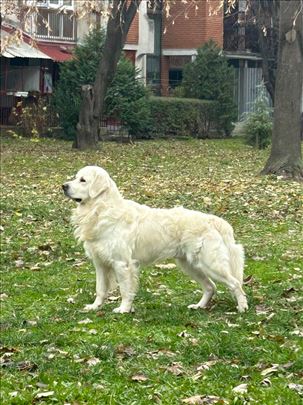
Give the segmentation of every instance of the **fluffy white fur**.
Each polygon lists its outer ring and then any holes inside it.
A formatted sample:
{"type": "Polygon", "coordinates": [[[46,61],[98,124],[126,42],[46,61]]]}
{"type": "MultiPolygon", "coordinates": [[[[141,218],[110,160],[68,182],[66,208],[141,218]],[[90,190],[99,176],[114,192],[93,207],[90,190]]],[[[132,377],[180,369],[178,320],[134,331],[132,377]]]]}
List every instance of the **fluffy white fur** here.
{"type": "Polygon", "coordinates": [[[102,305],[115,279],[118,283],[122,299],[121,305],[113,311],[120,313],[133,311],[133,302],[138,286],[138,271],[140,265],[145,265],[168,258],[176,258],[182,270],[202,286],[204,293],[200,301],[196,304],[189,305],[189,308],[197,309],[206,307],[215,292],[214,280],[224,283],[237,300],[237,308],[241,313],[248,308],[246,297],[242,289],[244,260],[244,252],[241,245],[235,243],[232,227],[224,220],[218,217],[182,208],[162,209],[151,208],[123,198],[115,183],[104,169],[96,166],[86,166],[78,172],[75,179],[64,184],[63,188],[66,195],[79,203],[73,213],[72,220],[75,227],[75,237],[83,243],[86,253],[93,262],[96,269],[96,298],[93,304],[85,306],[86,310],[93,310],[102,305]]]}

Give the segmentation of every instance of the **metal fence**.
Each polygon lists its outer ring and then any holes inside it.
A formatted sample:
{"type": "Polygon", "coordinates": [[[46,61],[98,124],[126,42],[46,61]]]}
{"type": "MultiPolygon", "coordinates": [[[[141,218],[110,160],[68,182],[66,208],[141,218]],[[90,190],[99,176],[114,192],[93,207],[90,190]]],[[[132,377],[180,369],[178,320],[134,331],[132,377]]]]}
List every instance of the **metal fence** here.
{"type": "Polygon", "coordinates": [[[47,96],[27,96],[25,97],[0,93],[0,126],[19,126],[24,120],[28,120],[28,125],[35,124],[48,128],[57,127],[59,123],[58,117],[49,97],[47,96]]]}
{"type": "Polygon", "coordinates": [[[113,118],[102,118],[100,122],[99,135],[101,140],[111,140],[119,142],[127,142],[131,141],[131,136],[130,136],[125,124],[121,120],[113,118]]]}
{"type": "MultiPolygon", "coordinates": [[[[234,97],[238,110],[238,119],[240,120],[244,114],[254,110],[254,102],[256,99],[262,83],[262,69],[258,67],[247,67],[243,68],[234,68],[235,74],[234,97]]],[[[13,113],[13,108],[17,106],[22,100],[22,106],[30,105],[31,101],[25,97],[17,97],[13,95],[1,94],[0,92],[0,102],[1,106],[0,111],[0,125],[16,125],[16,118],[13,113]]],[[[116,119],[105,118],[101,120],[100,127],[100,134],[101,138],[129,138],[128,132],[123,123],[116,119]]],[[[47,104],[47,127],[58,127],[58,118],[51,104],[50,99],[46,98],[44,99],[47,104]]],[[[271,105],[270,97],[268,97],[269,101],[271,105]]]]}
{"type": "MultiPolygon", "coordinates": [[[[243,69],[235,68],[235,77],[234,98],[237,105],[238,111],[238,119],[240,120],[244,114],[254,111],[254,103],[259,94],[261,90],[263,79],[262,68],[254,67],[252,68],[245,68],[243,69]]],[[[273,105],[272,104],[269,95],[268,94],[269,106],[273,105]]]]}
{"type": "Polygon", "coordinates": [[[17,98],[12,95],[0,94],[0,125],[8,125],[12,124],[11,119],[12,108],[16,105],[16,99],[17,98]]]}

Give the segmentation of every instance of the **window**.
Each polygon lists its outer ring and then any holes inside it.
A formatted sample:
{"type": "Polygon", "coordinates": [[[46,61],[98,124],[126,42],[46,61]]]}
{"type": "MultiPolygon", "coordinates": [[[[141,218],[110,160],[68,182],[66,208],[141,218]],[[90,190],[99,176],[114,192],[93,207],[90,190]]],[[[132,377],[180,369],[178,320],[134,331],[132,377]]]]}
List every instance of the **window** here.
{"type": "Polygon", "coordinates": [[[239,12],[245,12],[247,8],[247,1],[245,0],[239,0],[239,12]]]}
{"type": "Polygon", "coordinates": [[[36,33],[40,36],[48,36],[48,26],[47,28],[48,22],[48,12],[45,10],[40,10],[40,13],[38,14],[37,21],[37,31],[36,33]]]}
{"type": "Polygon", "coordinates": [[[65,14],[62,15],[63,29],[63,37],[68,38],[72,38],[74,37],[73,33],[74,27],[73,20],[73,16],[71,21],[71,15],[65,14]]]}
{"type": "Polygon", "coordinates": [[[49,13],[49,29],[50,33],[49,35],[53,37],[59,37],[60,35],[60,31],[61,15],[59,14],[53,13],[49,13]]]}
{"type": "Polygon", "coordinates": [[[169,87],[173,89],[181,84],[183,75],[183,70],[181,69],[170,69],[169,72],[169,87]]]}
{"type": "Polygon", "coordinates": [[[67,7],[71,8],[73,5],[73,0],[37,0],[37,4],[39,7],[42,6],[47,6],[52,8],[56,8],[64,6],[67,7]]]}
{"type": "Polygon", "coordinates": [[[36,32],[37,37],[55,39],[74,40],[75,34],[75,23],[74,16],[70,13],[66,14],[54,11],[44,9],[40,9],[37,19],[37,23],[36,32]]]}
{"type": "Polygon", "coordinates": [[[160,89],[161,85],[160,80],[160,57],[155,55],[149,54],[146,57],[146,82],[150,87],[154,94],[160,95],[160,89]]]}
{"type": "Polygon", "coordinates": [[[151,16],[155,14],[162,14],[163,4],[163,0],[149,0],[147,3],[147,13],[151,16]]]}

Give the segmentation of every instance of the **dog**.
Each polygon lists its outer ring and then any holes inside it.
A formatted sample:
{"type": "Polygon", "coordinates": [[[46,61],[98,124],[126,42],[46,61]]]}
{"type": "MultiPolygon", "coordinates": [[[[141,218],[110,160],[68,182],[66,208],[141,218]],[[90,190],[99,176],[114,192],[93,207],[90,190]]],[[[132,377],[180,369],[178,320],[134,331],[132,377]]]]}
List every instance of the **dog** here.
{"type": "Polygon", "coordinates": [[[174,257],[183,271],[202,286],[203,296],[199,302],[188,306],[193,309],[205,308],[209,303],[216,290],[215,281],[225,284],[236,299],[238,312],[245,312],[248,308],[247,299],[242,287],[243,282],[244,252],[242,245],[236,244],[231,225],[219,217],[179,207],[168,209],[152,208],[123,198],[114,181],[103,168],[96,166],[86,166],[79,171],[74,179],[62,185],[65,195],[77,203],[77,207],[73,210],[72,219],[76,239],[83,243],[86,254],[92,261],[96,270],[96,297],[94,303],[85,306],[85,310],[95,310],[102,305],[114,283],[118,283],[122,299],[119,307],[114,309],[114,313],[126,313],[134,311],[133,303],[138,287],[138,278],[139,266],[174,257]]]}

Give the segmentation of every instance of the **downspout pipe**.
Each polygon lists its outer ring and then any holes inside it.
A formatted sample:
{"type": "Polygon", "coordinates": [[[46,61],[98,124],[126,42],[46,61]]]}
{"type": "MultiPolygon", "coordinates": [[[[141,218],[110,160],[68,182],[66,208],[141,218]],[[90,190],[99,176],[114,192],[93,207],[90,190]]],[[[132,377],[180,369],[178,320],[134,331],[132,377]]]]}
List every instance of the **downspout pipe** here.
{"type": "Polygon", "coordinates": [[[163,26],[163,0],[160,0],[160,31],[159,50],[159,73],[160,91],[160,96],[162,96],[162,44],[163,26]]]}

